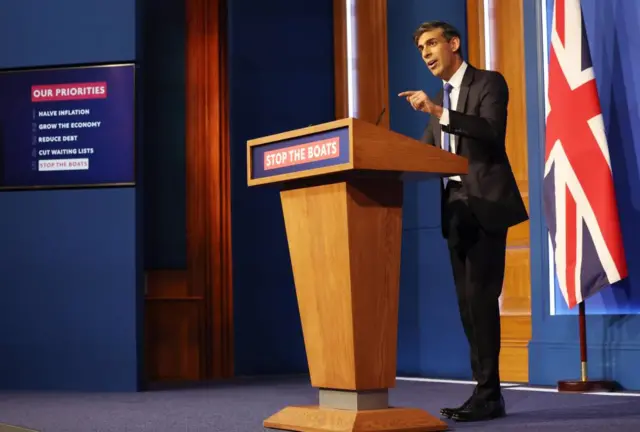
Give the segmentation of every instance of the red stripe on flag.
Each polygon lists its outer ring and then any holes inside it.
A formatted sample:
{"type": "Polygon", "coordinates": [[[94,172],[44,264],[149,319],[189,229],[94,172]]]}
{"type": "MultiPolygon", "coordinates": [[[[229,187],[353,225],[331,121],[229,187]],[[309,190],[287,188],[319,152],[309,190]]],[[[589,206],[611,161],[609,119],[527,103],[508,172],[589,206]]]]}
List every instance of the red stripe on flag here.
{"type": "Polygon", "coordinates": [[[565,205],[566,219],[566,274],[565,272],[568,302],[568,307],[571,308],[576,305],[576,279],[575,274],[577,254],[576,256],[577,240],[577,223],[576,203],[567,186],[565,186],[566,206],[565,205]]]}
{"type": "Polygon", "coordinates": [[[560,41],[563,46],[565,45],[565,0],[555,0],[555,28],[558,35],[560,41]]]}

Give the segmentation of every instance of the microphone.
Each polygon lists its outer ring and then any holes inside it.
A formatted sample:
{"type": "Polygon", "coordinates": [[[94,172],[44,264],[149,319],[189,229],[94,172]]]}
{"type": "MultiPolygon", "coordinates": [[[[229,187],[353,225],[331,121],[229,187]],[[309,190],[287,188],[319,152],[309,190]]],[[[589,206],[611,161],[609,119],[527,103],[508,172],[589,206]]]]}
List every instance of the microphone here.
{"type": "Polygon", "coordinates": [[[377,120],[375,124],[377,126],[378,126],[386,110],[386,106],[383,106],[382,111],[381,111],[377,120]]]}

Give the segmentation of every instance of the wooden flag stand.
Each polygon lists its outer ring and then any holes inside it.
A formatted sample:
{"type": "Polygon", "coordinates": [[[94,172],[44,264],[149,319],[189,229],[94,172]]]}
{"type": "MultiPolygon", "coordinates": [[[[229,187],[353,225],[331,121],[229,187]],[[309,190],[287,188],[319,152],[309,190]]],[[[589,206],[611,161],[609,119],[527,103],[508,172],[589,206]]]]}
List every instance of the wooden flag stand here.
{"type": "Polygon", "coordinates": [[[558,382],[558,392],[576,392],[580,393],[591,392],[609,392],[613,391],[618,387],[616,381],[604,380],[589,380],[587,370],[587,350],[585,305],[584,300],[579,304],[579,333],[580,345],[581,367],[581,380],[562,380],[558,382]]]}

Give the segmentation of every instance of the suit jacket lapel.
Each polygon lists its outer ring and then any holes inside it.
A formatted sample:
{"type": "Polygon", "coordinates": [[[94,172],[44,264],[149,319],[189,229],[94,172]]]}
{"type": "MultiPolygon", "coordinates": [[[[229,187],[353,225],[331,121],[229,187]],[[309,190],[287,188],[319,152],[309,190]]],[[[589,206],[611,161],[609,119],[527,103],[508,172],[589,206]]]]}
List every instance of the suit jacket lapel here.
{"type": "MultiPolygon", "coordinates": [[[[434,136],[435,144],[437,148],[442,148],[442,129],[439,121],[434,115],[429,120],[434,122],[434,136]]],[[[434,103],[438,105],[442,105],[443,101],[443,89],[435,96],[434,103]]]]}
{"type": "MultiPolygon", "coordinates": [[[[469,64],[465,73],[461,85],[457,103],[456,110],[461,113],[466,113],[469,90],[474,78],[474,68],[469,64]]],[[[457,144],[456,147],[456,154],[461,155],[465,142],[464,138],[459,136],[456,139],[457,144]]]]}
{"type": "Polygon", "coordinates": [[[440,148],[442,148],[442,130],[439,122],[437,118],[433,117],[430,121],[433,121],[434,125],[434,126],[433,130],[437,132],[434,133],[434,143],[435,147],[440,148]]]}
{"type": "Polygon", "coordinates": [[[457,103],[456,110],[457,111],[462,113],[466,112],[467,101],[469,93],[469,89],[472,83],[474,75],[474,70],[469,64],[466,70],[461,84],[460,91],[457,103]]]}

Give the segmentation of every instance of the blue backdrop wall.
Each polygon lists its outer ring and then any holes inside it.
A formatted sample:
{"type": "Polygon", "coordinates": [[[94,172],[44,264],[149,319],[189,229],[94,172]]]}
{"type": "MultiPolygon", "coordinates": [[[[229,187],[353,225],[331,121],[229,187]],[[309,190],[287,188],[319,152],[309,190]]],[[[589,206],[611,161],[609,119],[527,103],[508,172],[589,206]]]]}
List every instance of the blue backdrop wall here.
{"type": "MultiPolygon", "coordinates": [[[[139,290],[138,217],[136,188],[121,189],[7,192],[0,193],[0,334],[0,388],[99,390],[134,390],[138,388],[139,368],[139,290]]],[[[62,0],[55,2],[24,0],[3,8],[0,17],[0,69],[11,68],[136,60],[136,2],[132,0],[62,0]]]]}
{"type": "MultiPolygon", "coordinates": [[[[399,375],[420,375],[459,378],[471,378],[468,356],[468,349],[459,316],[452,274],[446,244],[441,235],[439,206],[440,200],[439,183],[435,181],[409,182],[405,186],[399,327],[398,364],[399,375]]],[[[443,84],[430,74],[411,39],[413,32],[424,20],[444,20],[456,26],[462,35],[463,53],[466,53],[467,27],[466,0],[450,0],[443,2],[416,0],[388,1],[388,50],[391,129],[417,139],[422,136],[428,120],[427,114],[414,112],[405,101],[396,95],[404,90],[422,89],[434,97],[443,84]]]]}
{"type": "Polygon", "coordinates": [[[234,276],[235,362],[236,374],[305,372],[307,368],[298,310],[278,191],[267,187],[249,189],[246,185],[246,141],[252,138],[334,120],[333,0],[300,1],[296,0],[233,0],[229,5],[230,104],[232,163],[232,221],[234,276]]]}
{"type": "MultiPolygon", "coordinates": [[[[640,86],[633,74],[640,66],[635,42],[639,36],[640,4],[624,0],[602,2],[595,0],[581,0],[607,134],[626,253],[630,275],[628,279],[605,290],[595,304],[600,304],[599,315],[587,317],[589,368],[591,377],[613,379],[629,389],[640,389],[640,376],[637,372],[637,366],[640,362],[640,318],[625,306],[633,292],[640,292],[640,275],[638,269],[640,262],[640,245],[635,240],[640,232],[637,222],[640,215],[640,179],[639,174],[640,122],[638,107],[640,96],[640,86]]],[[[552,1],[524,1],[527,73],[530,175],[533,340],[530,346],[530,381],[534,384],[554,385],[558,379],[579,378],[580,371],[577,319],[573,316],[553,316],[551,312],[549,278],[547,235],[541,210],[541,178],[543,158],[544,126],[542,23],[541,17],[549,11],[552,1]]]]}

